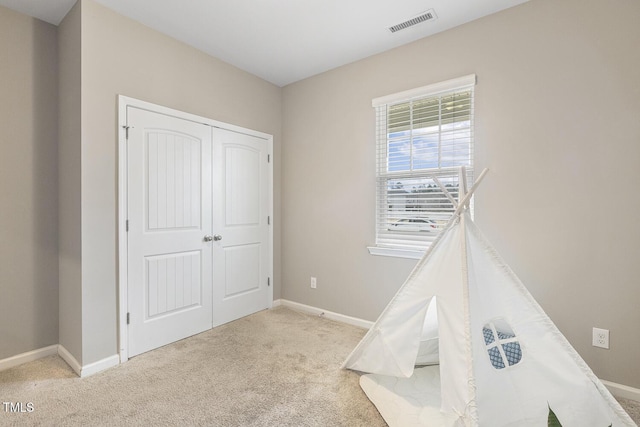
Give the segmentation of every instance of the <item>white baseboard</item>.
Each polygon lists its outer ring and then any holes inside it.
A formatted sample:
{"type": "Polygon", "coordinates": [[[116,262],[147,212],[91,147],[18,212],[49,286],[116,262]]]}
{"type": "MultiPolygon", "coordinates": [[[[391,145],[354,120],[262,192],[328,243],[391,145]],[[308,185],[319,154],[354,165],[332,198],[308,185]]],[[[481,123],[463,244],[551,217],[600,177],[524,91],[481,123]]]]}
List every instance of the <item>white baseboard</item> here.
{"type": "Polygon", "coordinates": [[[58,344],[20,354],[4,359],[0,360],[0,371],[8,369],[16,366],[43,358],[49,356],[57,354],[58,350],[58,344]]]}
{"type": "Polygon", "coordinates": [[[333,320],[359,327],[365,329],[369,329],[373,324],[373,322],[341,314],[318,308],[284,299],[280,299],[273,302],[273,307],[282,306],[290,308],[290,309],[324,317],[333,320]]]}
{"type": "Polygon", "coordinates": [[[613,396],[629,399],[640,402],[640,389],[604,380],[600,380],[610,392],[613,396]]]}
{"type": "Polygon", "coordinates": [[[74,357],[63,345],[59,345],[57,353],[72,369],[78,376],[81,376],[82,368],[81,364],[74,357]]]}
{"type": "Polygon", "coordinates": [[[120,358],[118,354],[116,354],[111,356],[90,364],[82,366],[81,376],[82,378],[90,376],[112,367],[117,366],[120,362],[120,358]]]}
{"type": "Polygon", "coordinates": [[[120,361],[119,355],[116,354],[96,362],[82,366],[68,350],[64,346],[60,345],[58,347],[58,354],[74,371],[79,377],[84,378],[90,376],[114,366],[118,365],[120,361]]]}

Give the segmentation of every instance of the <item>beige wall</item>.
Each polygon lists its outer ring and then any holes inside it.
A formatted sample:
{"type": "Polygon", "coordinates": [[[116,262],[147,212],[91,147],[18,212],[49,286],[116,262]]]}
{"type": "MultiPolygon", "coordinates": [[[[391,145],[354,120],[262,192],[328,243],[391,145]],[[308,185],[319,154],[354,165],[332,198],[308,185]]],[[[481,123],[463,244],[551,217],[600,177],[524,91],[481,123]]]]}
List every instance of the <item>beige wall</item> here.
{"type": "Polygon", "coordinates": [[[283,166],[282,170],[283,218],[283,298],[374,321],[416,262],[369,255],[365,246],[374,243],[374,114],[371,105],[372,98],[472,73],[477,74],[476,99],[476,159],[478,168],[489,167],[491,171],[476,195],[476,218],[482,229],[574,346],[600,378],[640,388],[640,341],[636,326],[640,323],[639,253],[640,241],[640,193],[634,189],[640,179],[640,51],[637,47],[640,37],[640,1],[617,0],[607,4],[606,13],[595,0],[532,0],[527,3],[440,34],[284,87],[283,94],[283,166]],[[611,350],[591,348],[591,327],[611,329],[611,350]],[[309,276],[318,276],[318,289],[309,288],[309,276]]]}
{"type": "Polygon", "coordinates": [[[81,259],[81,165],[80,161],[81,149],[81,110],[81,63],[80,12],[81,4],[77,3],[65,17],[58,28],[59,68],[59,98],[58,169],[59,209],[58,231],[59,235],[59,343],[78,360],[82,360],[82,282],[81,259]]]}
{"type": "MultiPolygon", "coordinates": [[[[82,166],[81,213],[82,219],[82,365],[92,363],[115,354],[117,350],[117,96],[121,94],[274,135],[275,218],[281,217],[279,211],[281,108],[281,92],[280,88],[115,13],[91,0],[82,0],[81,20],[82,60],[82,138],[81,160],[82,166]]],[[[279,242],[280,222],[276,220],[274,233],[276,237],[274,253],[275,262],[274,294],[277,299],[280,293],[279,242]]]]}
{"type": "Polygon", "coordinates": [[[58,343],[58,295],[57,216],[57,65],[56,27],[0,6],[0,118],[0,344],[0,359],[58,343]]]}

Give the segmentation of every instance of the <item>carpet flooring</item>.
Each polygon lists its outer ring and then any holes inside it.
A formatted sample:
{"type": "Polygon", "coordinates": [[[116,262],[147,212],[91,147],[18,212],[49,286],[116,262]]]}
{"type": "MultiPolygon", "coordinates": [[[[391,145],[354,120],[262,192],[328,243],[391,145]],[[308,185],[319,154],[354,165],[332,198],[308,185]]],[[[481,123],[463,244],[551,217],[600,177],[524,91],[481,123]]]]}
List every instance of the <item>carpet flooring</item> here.
{"type": "Polygon", "coordinates": [[[0,425],[98,426],[143,425],[149,426],[186,425],[222,426],[385,426],[384,421],[360,389],[356,373],[339,369],[340,365],[364,334],[364,330],[325,319],[300,313],[284,308],[261,312],[133,358],[126,363],[80,380],[60,358],[53,356],[0,372],[0,401],[33,403],[33,413],[5,413],[0,406],[0,425]]]}
{"type": "MultiPolygon", "coordinates": [[[[127,426],[131,425],[176,426],[386,426],[384,421],[359,387],[359,374],[339,369],[340,364],[364,335],[364,330],[319,317],[300,313],[281,307],[253,315],[133,358],[126,363],[83,379],[78,378],[61,358],[52,356],[0,372],[0,402],[22,403],[25,412],[13,413],[0,408],[0,426],[127,426]]],[[[621,399],[622,404],[638,423],[640,419],[640,403],[621,399]]]]}

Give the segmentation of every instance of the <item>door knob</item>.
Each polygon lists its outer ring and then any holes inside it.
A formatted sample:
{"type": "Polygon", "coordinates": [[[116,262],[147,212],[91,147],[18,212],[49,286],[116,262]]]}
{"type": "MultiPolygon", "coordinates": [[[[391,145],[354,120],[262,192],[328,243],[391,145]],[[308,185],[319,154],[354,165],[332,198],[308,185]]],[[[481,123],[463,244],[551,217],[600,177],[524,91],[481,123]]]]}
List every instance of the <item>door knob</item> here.
{"type": "Polygon", "coordinates": [[[217,235],[217,234],[213,236],[213,240],[215,241],[219,241],[222,240],[222,236],[221,235],[217,235]]]}
{"type": "Polygon", "coordinates": [[[213,236],[209,235],[205,235],[204,237],[204,241],[207,242],[209,242],[213,240],[214,238],[213,236]]]}

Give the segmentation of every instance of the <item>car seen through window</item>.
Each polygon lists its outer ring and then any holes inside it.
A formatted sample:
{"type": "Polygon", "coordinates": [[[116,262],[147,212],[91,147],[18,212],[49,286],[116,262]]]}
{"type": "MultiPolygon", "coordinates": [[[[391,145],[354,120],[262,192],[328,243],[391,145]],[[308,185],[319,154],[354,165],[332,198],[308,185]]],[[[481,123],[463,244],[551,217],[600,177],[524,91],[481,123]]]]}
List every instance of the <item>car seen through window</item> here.
{"type": "Polygon", "coordinates": [[[393,231],[406,232],[435,232],[437,229],[437,223],[431,219],[413,218],[404,218],[391,223],[391,227],[389,229],[393,231]]]}

